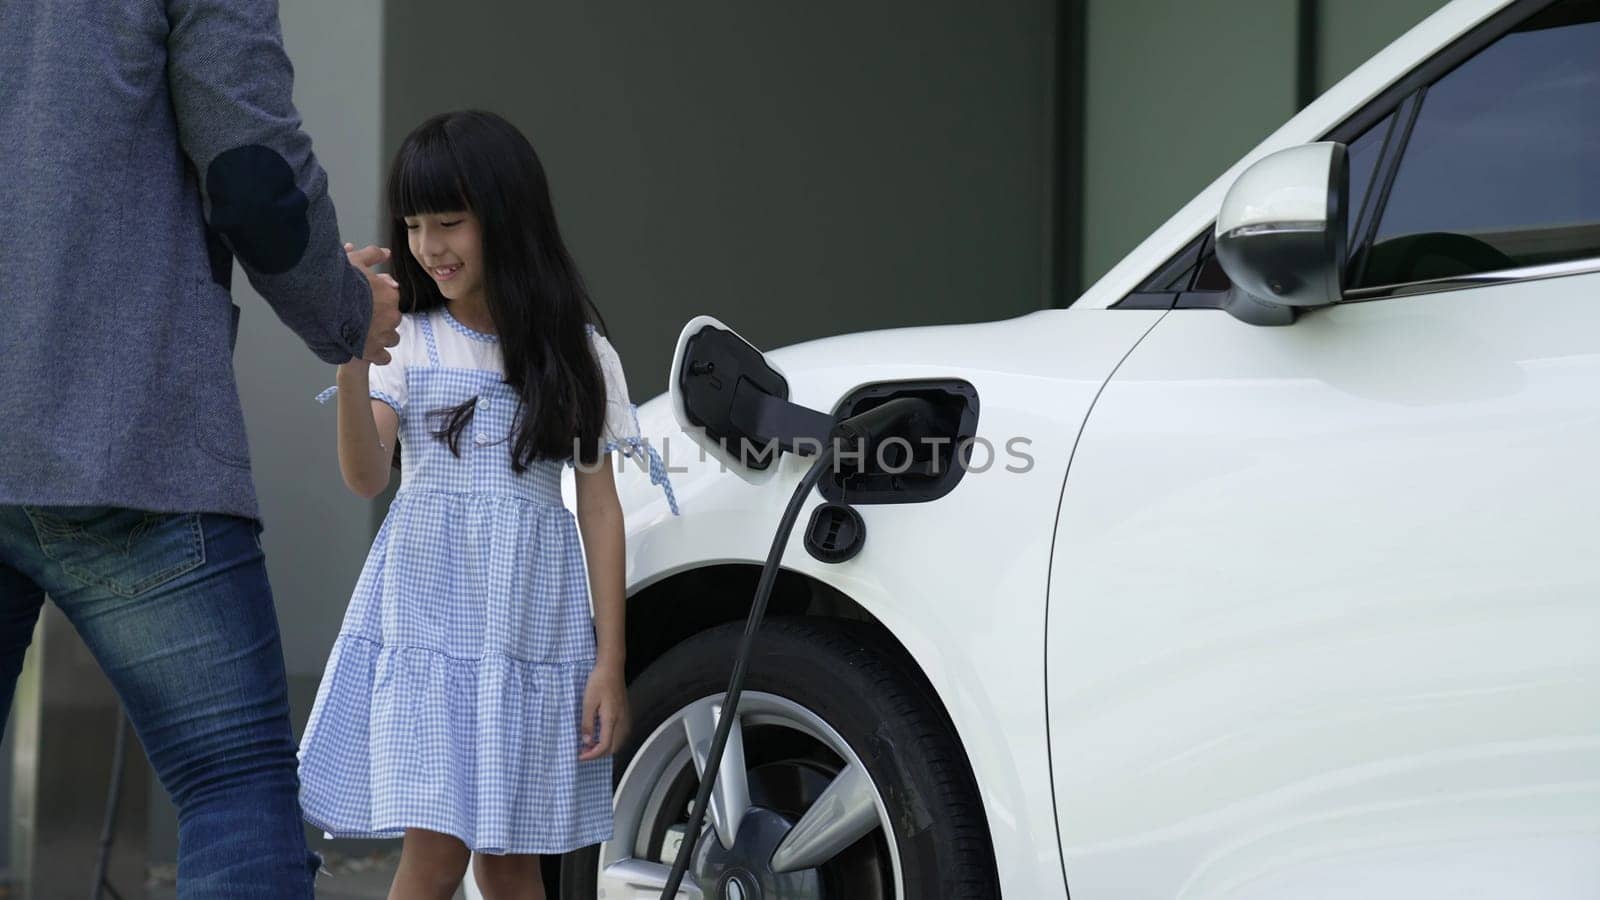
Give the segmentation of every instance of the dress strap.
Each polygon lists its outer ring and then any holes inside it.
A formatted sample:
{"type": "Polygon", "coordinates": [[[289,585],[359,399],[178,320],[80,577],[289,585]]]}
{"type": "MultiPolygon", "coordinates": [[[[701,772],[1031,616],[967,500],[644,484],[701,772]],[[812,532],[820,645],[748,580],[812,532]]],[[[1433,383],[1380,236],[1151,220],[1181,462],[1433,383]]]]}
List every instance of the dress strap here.
{"type": "Polygon", "coordinates": [[[431,366],[440,368],[441,364],[432,324],[432,313],[430,312],[417,317],[424,337],[431,366]]]}
{"type": "Polygon", "coordinates": [[[675,516],[681,515],[672,485],[664,461],[656,449],[646,441],[641,440],[648,455],[648,463],[651,484],[660,486],[666,495],[671,513],[675,516]]]}
{"type": "MultiPolygon", "coordinates": [[[[673,516],[681,515],[680,510],[665,462],[655,447],[642,437],[628,437],[605,442],[601,449],[602,453],[620,452],[624,457],[640,461],[647,470],[651,484],[662,488],[673,516]]],[[[570,467],[575,465],[575,461],[569,458],[565,464],[570,467]]]]}
{"type": "Polygon", "coordinates": [[[647,469],[651,484],[662,488],[673,516],[681,515],[679,507],[665,462],[654,446],[641,435],[638,419],[638,405],[630,404],[634,435],[607,442],[603,448],[603,452],[621,451],[625,456],[636,459],[641,458],[647,469]]]}

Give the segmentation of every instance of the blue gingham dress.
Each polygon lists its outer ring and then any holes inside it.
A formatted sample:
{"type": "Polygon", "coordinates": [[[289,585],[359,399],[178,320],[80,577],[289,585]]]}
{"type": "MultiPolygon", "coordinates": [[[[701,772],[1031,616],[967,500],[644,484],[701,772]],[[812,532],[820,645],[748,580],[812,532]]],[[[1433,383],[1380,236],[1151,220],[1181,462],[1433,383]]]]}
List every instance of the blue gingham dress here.
{"type": "MultiPolygon", "coordinates": [[[[440,311],[405,316],[392,363],[372,369],[372,396],[393,406],[401,419],[402,483],[370,550],[327,664],[299,750],[300,798],[305,819],[334,838],[399,838],[407,827],[451,834],[479,853],[557,854],[608,839],[612,832],[610,759],[579,762],[582,697],[596,654],[585,563],[575,522],[561,495],[562,462],[539,460],[519,476],[511,468],[508,442],[517,408],[517,394],[503,382],[496,341],[440,311]],[[455,455],[430,433],[441,420],[426,413],[470,401],[478,404],[455,455]]],[[[665,488],[674,514],[678,511],[658,455],[643,442],[613,348],[591,327],[591,341],[608,385],[607,449],[648,458],[653,481],[665,488]]]]}

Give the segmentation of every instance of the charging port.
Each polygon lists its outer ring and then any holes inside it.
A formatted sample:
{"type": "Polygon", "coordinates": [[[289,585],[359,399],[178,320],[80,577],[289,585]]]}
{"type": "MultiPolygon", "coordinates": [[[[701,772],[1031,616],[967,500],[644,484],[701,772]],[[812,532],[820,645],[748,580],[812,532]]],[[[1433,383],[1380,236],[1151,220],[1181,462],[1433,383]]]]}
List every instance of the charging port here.
{"type": "Polygon", "coordinates": [[[948,494],[964,476],[978,420],[978,394],[970,383],[957,379],[881,382],[862,386],[846,396],[834,410],[833,421],[841,421],[898,398],[913,397],[929,403],[929,414],[912,419],[899,432],[879,442],[875,449],[857,458],[848,455],[853,447],[841,448],[845,454],[819,479],[818,488],[827,500],[854,505],[927,502],[948,494]]]}

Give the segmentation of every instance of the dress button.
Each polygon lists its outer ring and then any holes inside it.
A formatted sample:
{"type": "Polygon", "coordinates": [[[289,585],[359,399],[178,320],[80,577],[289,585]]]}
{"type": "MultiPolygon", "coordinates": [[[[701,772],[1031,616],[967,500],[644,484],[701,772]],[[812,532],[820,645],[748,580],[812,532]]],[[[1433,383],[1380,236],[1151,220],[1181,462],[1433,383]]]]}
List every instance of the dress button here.
{"type": "Polygon", "coordinates": [[[488,408],[490,404],[488,398],[480,398],[476,405],[478,409],[483,410],[488,408]]]}
{"type": "Polygon", "coordinates": [[[475,442],[480,445],[483,445],[489,443],[489,438],[487,434],[482,432],[476,433],[475,442]]]}

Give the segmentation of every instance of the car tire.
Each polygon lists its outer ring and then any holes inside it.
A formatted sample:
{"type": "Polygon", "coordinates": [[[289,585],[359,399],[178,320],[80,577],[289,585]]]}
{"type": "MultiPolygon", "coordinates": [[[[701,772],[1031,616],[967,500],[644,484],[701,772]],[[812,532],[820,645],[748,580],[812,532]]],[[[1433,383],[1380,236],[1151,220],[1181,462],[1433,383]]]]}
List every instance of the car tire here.
{"type": "MultiPolygon", "coordinates": [[[[857,763],[870,779],[878,813],[873,830],[821,865],[806,871],[810,880],[758,885],[766,894],[856,900],[926,898],[985,900],[999,896],[993,853],[980,799],[964,753],[936,697],[909,659],[876,627],[841,620],[773,619],[757,634],[740,709],[742,743],[746,748],[752,809],[780,816],[791,826],[815,798],[816,790],[761,789],[763,785],[839,781],[843,769],[857,763]]],[[[686,721],[700,705],[725,694],[743,625],[730,623],[689,638],[650,665],[629,689],[635,728],[617,760],[617,832],[612,842],[566,855],[562,863],[562,898],[592,900],[598,895],[603,860],[671,865],[672,818],[676,817],[679,839],[696,783],[690,761],[686,721]],[[643,774],[631,768],[642,747],[649,747],[647,760],[665,758],[676,740],[677,763],[662,765],[653,784],[626,782],[643,774]],[[651,822],[639,797],[658,797],[651,822]]],[[[719,875],[708,865],[690,872],[714,883],[699,883],[706,900],[757,893],[728,889],[731,867],[719,875]]],[[[733,852],[747,839],[756,860],[772,859],[772,848],[759,842],[754,824],[740,831],[733,852]]],[[[709,825],[697,845],[697,854],[723,851],[709,825]]],[[[748,877],[798,878],[802,875],[765,873],[748,877]]],[[[629,888],[643,897],[636,881],[629,888]]]]}

